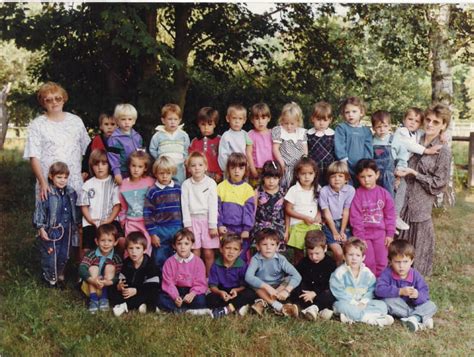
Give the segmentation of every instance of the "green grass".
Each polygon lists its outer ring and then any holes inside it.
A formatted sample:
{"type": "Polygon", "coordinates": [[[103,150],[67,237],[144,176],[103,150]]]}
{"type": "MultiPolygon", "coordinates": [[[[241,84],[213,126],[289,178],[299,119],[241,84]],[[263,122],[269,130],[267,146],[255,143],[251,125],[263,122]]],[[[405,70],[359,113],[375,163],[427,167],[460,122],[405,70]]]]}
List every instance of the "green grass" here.
{"type": "Polygon", "coordinates": [[[124,318],[115,318],[110,314],[89,315],[80,294],[70,286],[65,292],[43,288],[38,279],[39,264],[34,244],[34,231],[31,226],[34,181],[27,162],[20,161],[16,152],[0,153],[0,254],[0,356],[90,355],[239,355],[366,355],[372,356],[423,355],[439,355],[462,356],[472,355],[474,347],[473,286],[474,266],[472,262],[473,250],[471,237],[474,226],[474,200],[465,194],[458,194],[457,206],[446,211],[434,211],[437,239],[434,273],[429,280],[432,298],[440,308],[435,318],[435,330],[411,334],[397,322],[392,327],[383,329],[360,324],[348,326],[334,320],[314,323],[271,316],[259,318],[252,315],[242,318],[232,317],[215,320],[190,316],[178,316],[150,314],[144,315],[130,314],[124,318]]]}

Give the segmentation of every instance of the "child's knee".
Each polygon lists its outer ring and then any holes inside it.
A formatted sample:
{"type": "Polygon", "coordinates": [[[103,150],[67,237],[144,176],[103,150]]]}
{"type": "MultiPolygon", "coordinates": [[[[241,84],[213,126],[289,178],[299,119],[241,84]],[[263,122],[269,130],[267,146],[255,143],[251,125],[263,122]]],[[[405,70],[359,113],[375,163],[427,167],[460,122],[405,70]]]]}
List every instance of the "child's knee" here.
{"type": "Polygon", "coordinates": [[[98,277],[99,275],[99,267],[94,265],[92,266],[90,266],[88,270],[91,277],[94,278],[98,277]]]}
{"type": "Polygon", "coordinates": [[[104,269],[104,277],[109,280],[110,280],[114,277],[115,273],[115,266],[111,264],[107,264],[104,269]]]}

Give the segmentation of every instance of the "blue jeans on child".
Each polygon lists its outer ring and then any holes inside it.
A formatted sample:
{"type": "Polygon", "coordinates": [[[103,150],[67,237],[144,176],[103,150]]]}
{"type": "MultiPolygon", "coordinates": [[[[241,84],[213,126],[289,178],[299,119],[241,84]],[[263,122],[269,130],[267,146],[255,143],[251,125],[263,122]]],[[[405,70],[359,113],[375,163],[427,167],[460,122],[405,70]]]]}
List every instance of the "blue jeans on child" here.
{"type": "Polygon", "coordinates": [[[422,304],[415,306],[411,306],[406,303],[402,298],[398,297],[394,298],[389,298],[383,299],[387,306],[389,314],[399,318],[404,318],[415,315],[422,323],[425,319],[430,318],[436,313],[437,309],[436,305],[430,300],[429,300],[422,304]]]}
{"type": "MultiPolygon", "coordinates": [[[[394,177],[395,165],[394,160],[391,153],[391,145],[373,145],[374,153],[374,159],[380,172],[380,176],[378,180],[377,179],[377,184],[385,188],[393,197],[395,196],[394,191],[395,175],[394,177]]],[[[391,138],[390,141],[391,144],[391,138]]]]}
{"type": "Polygon", "coordinates": [[[38,239],[41,261],[40,261],[43,277],[46,280],[52,283],[56,282],[59,276],[63,276],[65,267],[69,257],[69,249],[71,244],[72,230],[70,226],[66,226],[64,229],[64,234],[61,239],[54,241],[46,241],[38,237],[38,239]]]}
{"type": "MultiPolygon", "coordinates": [[[[169,312],[181,313],[191,309],[201,309],[207,307],[205,294],[196,295],[193,300],[190,304],[183,302],[182,306],[178,308],[172,298],[167,294],[167,293],[163,292],[158,295],[158,307],[163,310],[169,312]]],[[[180,297],[182,298],[191,291],[189,287],[177,287],[180,297]]]]}
{"type": "Polygon", "coordinates": [[[173,236],[183,227],[180,225],[167,226],[163,225],[156,228],[154,232],[160,239],[160,248],[153,247],[152,254],[154,261],[156,266],[161,270],[166,260],[173,255],[174,251],[172,244],[173,236]]]}
{"type": "MultiPolygon", "coordinates": [[[[337,243],[342,244],[343,242],[336,241],[331,231],[327,225],[322,225],[322,230],[326,237],[326,240],[328,245],[337,243]]],[[[334,220],[334,223],[337,231],[340,232],[342,221],[342,219],[336,219],[338,220],[334,220]]],[[[348,227],[346,227],[345,232],[347,238],[351,237],[351,229],[348,227]]]]}
{"type": "Polygon", "coordinates": [[[387,315],[387,306],[384,301],[378,300],[370,300],[364,308],[360,308],[356,305],[352,304],[348,301],[339,300],[334,303],[334,311],[340,314],[343,314],[350,319],[354,321],[362,321],[364,315],[378,313],[376,314],[387,315]]]}

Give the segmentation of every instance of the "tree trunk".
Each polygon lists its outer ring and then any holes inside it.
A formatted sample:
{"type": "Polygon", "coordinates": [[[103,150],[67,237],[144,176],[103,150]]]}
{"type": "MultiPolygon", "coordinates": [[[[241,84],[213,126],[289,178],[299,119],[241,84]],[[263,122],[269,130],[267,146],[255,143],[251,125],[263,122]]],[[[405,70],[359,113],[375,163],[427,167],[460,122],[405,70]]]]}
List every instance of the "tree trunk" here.
{"type": "Polygon", "coordinates": [[[0,93],[0,150],[3,150],[8,127],[9,118],[7,109],[6,105],[7,97],[11,87],[11,83],[7,83],[9,84],[5,85],[0,93]]]}
{"type": "MultiPolygon", "coordinates": [[[[149,9],[147,9],[144,15],[144,21],[146,24],[148,34],[156,41],[157,35],[157,8],[154,6],[149,9]]],[[[158,63],[156,54],[147,54],[143,64],[143,79],[146,80],[152,77],[156,74],[157,66],[158,63]]]]}
{"type": "MultiPolygon", "coordinates": [[[[453,54],[453,50],[449,42],[449,23],[450,19],[451,5],[447,4],[432,5],[429,14],[430,20],[432,24],[430,36],[430,43],[432,59],[432,73],[431,77],[432,85],[432,102],[439,102],[449,106],[451,113],[454,113],[454,103],[453,82],[451,66],[451,58],[453,54]]],[[[438,196],[436,206],[440,207],[445,206],[453,206],[455,203],[455,194],[453,178],[454,170],[454,164],[452,160],[450,171],[450,177],[447,189],[444,193],[438,196]]],[[[449,141],[449,146],[452,147],[452,132],[454,120],[451,120],[450,125],[447,130],[449,141]]]]}

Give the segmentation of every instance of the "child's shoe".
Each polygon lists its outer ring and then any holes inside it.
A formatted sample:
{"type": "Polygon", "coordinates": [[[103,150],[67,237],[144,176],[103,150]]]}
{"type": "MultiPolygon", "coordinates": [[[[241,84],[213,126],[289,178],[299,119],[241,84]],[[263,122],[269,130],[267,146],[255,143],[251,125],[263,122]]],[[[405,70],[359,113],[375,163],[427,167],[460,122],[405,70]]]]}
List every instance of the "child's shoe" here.
{"type": "Polygon", "coordinates": [[[302,315],[308,320],[312,321],[316,321],[317,319],[318,314],[319,310],[317,306],[316,305],[312,305],[307,308],[301,311],[302,315]]]}
{"type": "Polygon", "coordinates": [[[138,309],[138,312],[141,314],[145,314],[147,311],[147,305],[144,303],[140,305],[138,309]]]}
{"type": "Polygon", "coordinates": [[[238,314],[241,316],[246,316],[250,309],[250,306],[248,304],[243,306],[238,310],[238,314]]]}
{"type": "Polygon", "coordinates": [[[295,317],[296,319],[299,315],[299,310],[297,305],[296,304],[292,304],[286,303],[288,304],[283,304],[283,306],[281,312],[282,312],[284,316],[295,317]]]}
{"type": "Polygon", "coordinates": [[[229,313],[226,307],[220,307],[222,308],[218,308],[212,309],[212,317],[215,318],[220,318],[225,316],[229,313]]]}
{"type": "Polygon", "coordinates": [[[434,327],[434,322],[432,318],[425,318],[422,324],[421,323],[421,328],[424,329],[433,329],[434,327]]]}
{"type": "Polygon", "coordinates": [[[162,311],[158,308],[160,307],[156,307],[155,309],[155,313],[160,314],[161,312],[162,311]]]}
{"type": "Polygon", "coordinates": [[[122,304],[115,305],[112,310],[113,310],[113,312],[114,316],[119,317],[123,314],[127,312],[128,312],[128,307],[126,303],[122,303],[122,304]]]}
{"type": "Polygon", "coordinates": [[[394,322],[394,318],[390,315],[382,315],[377,318],[377,325],[382,326],[389,326],[393,324],[394,322]]]}
{"type": "Polygon", "coordinates": [[[396,220],[396,226],[397,230],[407,230],[411,227],[408,224],[399,217],[397,217],[396,220]]]}
{"type": "Polygon", "coordinates": [[[206,308],[201,308],[203,309],[192,309],[186,310],[186,313],[191,315],[198,316],[208,316],[213,317],[212,311],[211,310],[206,308]]]}
{"type": "Polygon", "coordinates": [[[352,319],[348,318],[345,314],[341,313],[340,316],[340,321],[343,323],[352,324],[355,322],[352,319]]]}
{"type": "Polygon", "coordinates": [[[268,306],[266,302],[262,299],[257,299],[253,305],[252,304],[251,309],[258,315],[262,317],[266,307],[268,306]]]}
{"type": "Polygon", "coordinates": [[[330,320],[332,318],[334,311],[326,308],[319,312],[319,317],[324,320],[330,320]]]}
{"type": "Polygon", "coordinates": [[[108,299],[103,299],[103,298],[99,300],[99,302],[98,306],[100,311],[109,311],[110,308],[108,299]]]}
{"type": "Polygon", "coordinates": [[[410,317],[400,319],[403,325],[408,328],[410,332],[415,332],[419,330],[420,326],[420,325],[418,321],[415,316],[408,316],[410,317]]]}
{"type": "Polygon", "coordinates": [[[99,309],[99,302],[96,300],[90,300],[88,310],[91,314],[95,314],[99,309]]]}

